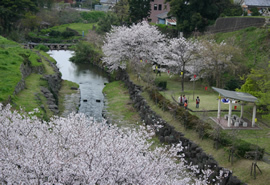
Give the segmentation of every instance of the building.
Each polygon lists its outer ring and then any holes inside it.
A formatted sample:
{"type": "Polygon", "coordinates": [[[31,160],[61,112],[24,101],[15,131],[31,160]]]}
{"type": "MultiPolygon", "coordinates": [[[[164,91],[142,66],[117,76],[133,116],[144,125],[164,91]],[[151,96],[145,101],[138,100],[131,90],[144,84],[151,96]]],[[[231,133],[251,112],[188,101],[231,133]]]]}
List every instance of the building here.
{"type": "Polygon", "coordinates": [[[151,13],[148,19],[150,23],[151,22],[154,23],[158,23],[158,17],[157,17],[158,15],[163,13],[166,12],[168,13],[170,10],[170,8],[169,3],[164,4],[165,2],[165,0],[151,0],[150,5],[151,3],[151,13]]]}
{"type": "Polygon", "coordinates": [[[162,13],[157,15],[158,20],[157,21],[156,23],[159,24],[165,24],[169,26],[176,26],[176,18],[175,18],[168,16],[168,12],[164,12],[162,13]]]}
{"type": "Polygon", "coordinates": [[[249,10],[254,7],[258,8],[259,11],[262,15],[264,11],[264,9],[270,8],[270,0],[244,0],[242,6],[243,10],[247,12],[249,16],[250,15],[251,15],[252,12],[249,10]]]}

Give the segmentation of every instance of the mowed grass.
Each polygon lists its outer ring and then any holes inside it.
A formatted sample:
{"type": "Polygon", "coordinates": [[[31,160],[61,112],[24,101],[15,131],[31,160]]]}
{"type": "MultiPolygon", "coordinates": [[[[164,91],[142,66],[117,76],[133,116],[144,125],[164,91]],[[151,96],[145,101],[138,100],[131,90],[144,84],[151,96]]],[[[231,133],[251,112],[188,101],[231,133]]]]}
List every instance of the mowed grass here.
{"type": "Polygon", "coordinates": [[[91,30],[95,24],[96,23],[71,23],[69,24],[65,24],[57,26],[52,27],[52,28],[45,29],[42,31],[49,31],[51,30],[63,32],[67,30],[66,29],[67,27],[71,29],[75,30],[80,34],[82,35],[83,30],[84,32],[84,36],[87,36],[89,30],[91,30]]]}
{"type": "Polygon", "coordinates": [[[113,122],[121,126],[130,126],[130,124],[135,124],[141,121],[139,115],[133,107],[131,100],[130,101],[128,90],[124,87],[124,83],[120,81],[115,81],[110,83],[109,83],[104,87],[103,92],[105,95],[106,99],[108,102],[108,107],[105,109],[108,111],[109,115],[113,120],[113,122]]]}

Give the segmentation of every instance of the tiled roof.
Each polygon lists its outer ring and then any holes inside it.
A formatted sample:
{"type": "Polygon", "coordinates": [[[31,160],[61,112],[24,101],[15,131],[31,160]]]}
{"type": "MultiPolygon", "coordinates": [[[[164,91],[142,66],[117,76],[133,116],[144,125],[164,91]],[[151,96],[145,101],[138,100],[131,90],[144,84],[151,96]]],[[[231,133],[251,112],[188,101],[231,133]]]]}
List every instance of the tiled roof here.
{"type": "Polygon", "coordinates": [[[270,0],[245,0],[244,3],[244,4],[248,6],[263,7],[270,7],[270,0]]]}
{"type": "Polygon", "coordinates": [[[157,15],[158,18],[163,19],[167,18],[168,16],[167,17],[168,12],[164,12],[162,13],[157,15]]]}

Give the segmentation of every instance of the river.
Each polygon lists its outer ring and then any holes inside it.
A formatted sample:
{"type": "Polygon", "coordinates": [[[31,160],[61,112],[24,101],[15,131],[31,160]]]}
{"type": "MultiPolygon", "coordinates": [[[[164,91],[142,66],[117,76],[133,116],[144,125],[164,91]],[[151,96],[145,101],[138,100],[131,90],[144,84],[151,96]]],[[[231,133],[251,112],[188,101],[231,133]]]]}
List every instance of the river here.
{"type": "Polygon", "coordinates": [[[57,61],[57,65],[59,69],[62,74],[62,79],[71,81],[79,84],[80,91],[81,95],[80,106],[78,112],[86,114],[88,116],[93,117],[97,120],[102,120],[102,111],[104,107],[104,96],[102,91],[105,86],[104,84],[108,82],[108,77],[105,72],[96,66],[92,64],[87,64],[81,63],[79,64],[70,62],[69,59],[73,54],[73,51],[66,50],[66,51],[62,50],[56,51],[58,50],[52,50],[47,53],[57,61]]]}

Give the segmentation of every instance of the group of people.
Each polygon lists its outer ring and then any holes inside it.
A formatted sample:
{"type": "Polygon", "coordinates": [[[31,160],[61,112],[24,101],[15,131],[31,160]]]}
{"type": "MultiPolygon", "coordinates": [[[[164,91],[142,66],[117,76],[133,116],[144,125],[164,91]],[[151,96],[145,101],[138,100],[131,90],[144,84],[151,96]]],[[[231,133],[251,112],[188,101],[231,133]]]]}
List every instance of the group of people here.
{"type": "MultiPolygon", "coordinates": [[[[180,95],[178,99],[179,104],[180,106],[184,106],[185,110],[186,109],[188,108],[188,101],[186,97],[184,96],[186,95],[180,95]]],[[[199,96],[197,96],[196,101],[196,108],[199,108],[200,101],[199,96]]]]}

